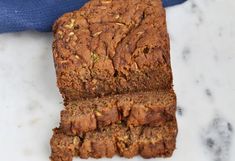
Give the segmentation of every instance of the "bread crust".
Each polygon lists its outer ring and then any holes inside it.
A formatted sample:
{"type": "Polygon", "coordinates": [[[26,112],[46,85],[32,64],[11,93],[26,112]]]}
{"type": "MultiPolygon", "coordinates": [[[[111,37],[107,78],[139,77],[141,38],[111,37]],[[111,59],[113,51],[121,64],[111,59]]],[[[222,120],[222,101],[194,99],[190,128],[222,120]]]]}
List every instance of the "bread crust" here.
{"type": "Polygon", "coordinates": [[[65,14],[56,21],[53,28],[54,34],[53,53],[57,77],[57,84],[66,102],[83,98],[90,98],[99,97],[112,94],[120,94],[132,92],[162,89],[168,89],[172,87],[172,75],[170,61],[170,52],[169,37],[167,31],[165,16],[165,12],[160,0],[91,0],[83,7],[80,10],[65,14]]]}

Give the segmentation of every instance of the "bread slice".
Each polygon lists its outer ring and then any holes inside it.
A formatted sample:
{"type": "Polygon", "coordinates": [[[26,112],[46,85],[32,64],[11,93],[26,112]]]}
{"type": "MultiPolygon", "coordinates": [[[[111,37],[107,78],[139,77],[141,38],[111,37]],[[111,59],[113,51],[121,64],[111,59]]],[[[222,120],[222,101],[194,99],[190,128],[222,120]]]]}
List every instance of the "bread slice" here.
{"type": "Polygon", "coordinates": [[[54,129],[54,134],[51,140],[51,146],[52,150],[51,161],[72,161],[73,156],[78,156],[85,159],[90,157],[97,158],[107,157],[110,158],[117,154],[127,158],[131,158],[139,154],[140,155],[145,158],[160,157],[170,157],[175,149],[175,141],[177,133],[177,126],[175,118],[173,121],[166,122],[165,124],[157,127],[142,126],[136,127],[128,127],[122,124],[113,124],[104,128],[90,132],[80,136],[69,136],[65,134],[59,129],[54,129]]]}
{"type": "Polygon", "coordinates": [[[53,53],[57,77],[57,84],[66,102],[83,98],[93,98],[113,94],[119,94],[162,89],[168,89],[172,87],[172,75],[170,61],[170,52],[169,37],[167,31],[165,16],[165,11],[160,0],[91,0],[83,7],[80,10],[68,13],[58,19],[53,27],[54,33],[53,53]]]}
{"type": "Polygon", "coordinates": [[[114,123],[125,123],[128,127],[133,126],[147,125],[152,126],[158,126],[163,124],[174,119],[176,108],[176,98],[175,94],[173,90],[168,91],[148,92],[142,92],[130,94],[117,95],[113,96],[105,97],[97,99],[89,99],[87,100],[70,102],[61,113],[61,120],[60,127],[63,132],[69,135],[77,135],[104,127],[114,123]]]}

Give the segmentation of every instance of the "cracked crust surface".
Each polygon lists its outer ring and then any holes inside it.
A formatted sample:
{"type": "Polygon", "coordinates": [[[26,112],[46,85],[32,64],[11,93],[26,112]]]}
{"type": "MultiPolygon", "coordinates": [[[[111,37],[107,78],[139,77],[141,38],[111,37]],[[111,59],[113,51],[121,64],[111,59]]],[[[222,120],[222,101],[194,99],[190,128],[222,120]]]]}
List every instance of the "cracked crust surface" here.
{"type": "Polygon", "coordinates": [[[70,102],[61,113],[61,121],[60,126],[61,130],[68,135],[77,135],[81,134],[108,126],[114,123],[125,123],[128,127],[135,126],[145,125],[152,126],[156,126],[163,125],[167,122],[173,120],[175,116],[176,106],[176,97],[174,92],[175,91],[171,90],[169,91],[147,92],[143,92],[131,94],[124,94],[106,97],[101,98],[97,99],[89,99],[87,100],[70,102]]]}
{"type": "Polygon", "coordinates": [[[62,94],[66,101],[74,100],[82,98],[97,97],[105,95],[159,89],[171,88],[172,84],[172,76],[170,63],[169,44],[169,39],[166,28],[165,13],[160,0],[91,0],[83,7],[78,11],[71,12],[66,14],[57,20],[53,27],[54,33],[53,53],[54,57],[57,76],[57,84],[62,94]]]}
{"type": "Polygon", "coordinates": [[[173,121],[168,122],[161,126],[155,127],[144,126],[138,127],[128,127],[122,124],[120,125],[115,124],[101,129],[86,133],[85,135],[77,136],[69,136],[65,134],[59,129],[54,129],[54,134],[51,140],[52,153],[51,158],[52,161],[72,161],[73,156],[78,156],[85,159],[90,157],[97,158],[107,157],[110,158],[117,154],[123,157],[131,158],[139,154],[140,155],[145,158],[160,157],[170,157],[175,149],[175,141],[177,133],[177,126],[175,118],[173,121]]]}

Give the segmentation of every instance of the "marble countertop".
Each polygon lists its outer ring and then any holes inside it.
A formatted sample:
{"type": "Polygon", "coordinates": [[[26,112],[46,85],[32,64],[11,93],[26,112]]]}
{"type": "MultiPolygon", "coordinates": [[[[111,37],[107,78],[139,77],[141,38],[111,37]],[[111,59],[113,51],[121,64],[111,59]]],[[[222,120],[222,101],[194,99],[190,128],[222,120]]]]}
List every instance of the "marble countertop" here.
{"type": "MultiPolygon", "coordinates": [[[[182,5],[167,9],[167,20],[171,41],[171,57],[174,76],[174,86],[178,99],[178,107],[177,114],[179,129],[177,140],[177,148],[172,158],[166,159],[153,159],[151,160],[166,161],[235,161],[235,17],[235,0],[190,0],[182,5]]],[[[51,50],[52,35],[48,33],[25,32],[21,33],[0,34],[0,106],[1,110],[0,115],[0,161],[41,161],[48,160],[50,153],[49,141],[52,133],[51,129],[58,125],[59,121],[59,114],[63,106],[61,97],[56,86],[55,74],[51,50]]],[[[142,160],[139,156],[132,160],[142,160]]],[[[114,160],[118,160],[121,158],[115,157],[114,160]]]]}

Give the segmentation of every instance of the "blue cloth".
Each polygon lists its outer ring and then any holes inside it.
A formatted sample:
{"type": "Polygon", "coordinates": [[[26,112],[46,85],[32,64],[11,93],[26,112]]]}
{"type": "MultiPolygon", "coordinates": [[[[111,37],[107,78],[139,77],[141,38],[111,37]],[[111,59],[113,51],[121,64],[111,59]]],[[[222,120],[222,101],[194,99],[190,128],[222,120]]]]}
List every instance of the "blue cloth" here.
{"type": "MultiPolygon", "coordinates": [[[[0,33],[7,32],[12,32],[28,30],[34,30],[46,32],[51,31],[51,27],[55,20],[60,16],[66,12],[72,11],[78,9],[85,4],[89,0],[0,0],[0,33]]],[[[182,3],[187,0],[163,0],[164,7],[168,7],[174,5],[182,3]]]]}

